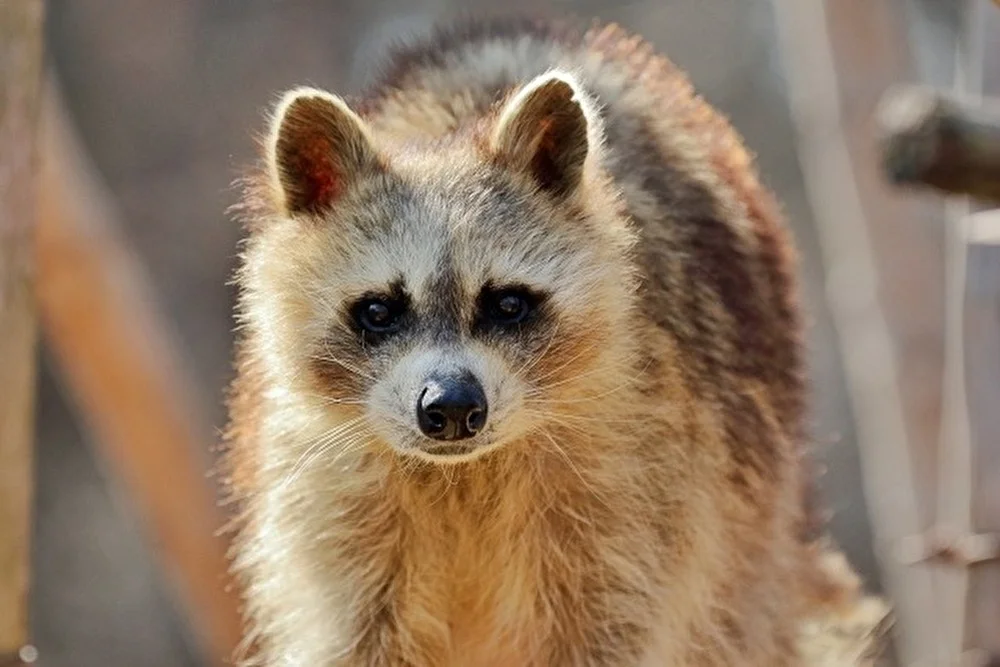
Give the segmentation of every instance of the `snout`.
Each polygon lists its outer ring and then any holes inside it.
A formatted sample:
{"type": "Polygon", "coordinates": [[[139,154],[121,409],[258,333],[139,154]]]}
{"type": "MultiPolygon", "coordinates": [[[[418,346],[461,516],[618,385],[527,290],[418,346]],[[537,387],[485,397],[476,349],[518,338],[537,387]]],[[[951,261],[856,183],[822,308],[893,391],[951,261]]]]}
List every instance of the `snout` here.
{"type": "Polygon", "coordinates": [[[422,433],[431,438],[443,441],[455,441],[470,438],[483,429],[486,425],[488,413],[487,399],[480,383],[475,376],[468,372],[463,372],[455,374],[432,376],[426,383],[419,395],[416,408],[417,422],[422,433]]]}

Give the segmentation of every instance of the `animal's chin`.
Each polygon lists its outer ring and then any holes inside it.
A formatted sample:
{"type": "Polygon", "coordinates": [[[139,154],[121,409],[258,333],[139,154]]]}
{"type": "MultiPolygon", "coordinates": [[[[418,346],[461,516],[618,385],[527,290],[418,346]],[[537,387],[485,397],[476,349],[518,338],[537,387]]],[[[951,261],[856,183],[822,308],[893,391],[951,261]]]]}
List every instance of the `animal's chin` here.
{"type": "Polygon", "coordinates": [[[398,453],[402,455],[438,465],[451,465],[465,463],[476,460],[497,449],[502,444],[491,440],[480,439],[479,437],[461,441],[447,442],[432,442],[422,441],[405,448],[395,448],[398,453]]]}

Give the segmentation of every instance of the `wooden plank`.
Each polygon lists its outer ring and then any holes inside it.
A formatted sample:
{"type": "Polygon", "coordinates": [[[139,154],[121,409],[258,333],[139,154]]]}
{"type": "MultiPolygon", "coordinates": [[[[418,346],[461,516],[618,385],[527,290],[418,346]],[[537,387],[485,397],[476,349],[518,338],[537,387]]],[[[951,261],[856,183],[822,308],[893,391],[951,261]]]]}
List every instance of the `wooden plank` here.
{"type": "Polygon", "coordinates": [[[30,509],[33,481],[32,452],[35,382],[35,341],[36,337],[33,252],[35,212],[34,201],[37,120],[40,108],[42,53],[42,4],[40,0],[5,0],[0,3],[0,663],[14,661],[28,641],[28,599],[30,564],[30,509]]]}
{"type": "Polygon", "coordinates": [[[171,326],[157,308],[157,301],[142,267],[119,232],[119,219],[62,111],[55,90],[50,90],[43,114],[39,211],[39,308],[44,333],[59,362],[60,375],[95,435],[93,442],[124,486],[146,525],[147,532],[191,626],[214,664],[227,664],[240,640],[241,626],[237,598],[227,574],[226,543],[216,535],[224,521],[206,474],[209,444],[213,441],[211,425],[191,399],[195,394],[171,333],[171,326]]]}
{"type": "MultiPolygon", "coordinates": [[[[909,568],[896,557],[899,545],[923,531],[931,497],[928,481],[933,480],[933,467],[928,459],[934,453],[938,394],[908,392],[904,374],[913,370],[903,365],[927,352],[898,334],[922,327],[934,338],[932,314],[920,310],[934,305],[934,284],[941,279],[932,270],[913,285],[923,303],[900,289],[900,265],[887,264],[879,251],[887,223],[902,228],[913,223],[912,207],[893,199],[880,182],[870,140],[867,120],[886,84],[905,76],[907,44],[886,4],[864,0],[828,0],[824,2],[774,0],[802,167],[824,258],[829,303],[840,344],[858,434],[865,486],[875,534],[874,546],[896,617],[896,649],[905,665],[932,657],[938,647],[932,576],[923,568],[909,568]],[[928,432],[918,444],[915,448],[913,435],[928,432]],[[844,72],[855,72],[854,79],[844,79],[844,72]]],[[[892,250],[911,262],[926,249],[899,239],[892,250]]],[[[931,365],[922,385],[939,374],[941,368],[931,365]]]]}

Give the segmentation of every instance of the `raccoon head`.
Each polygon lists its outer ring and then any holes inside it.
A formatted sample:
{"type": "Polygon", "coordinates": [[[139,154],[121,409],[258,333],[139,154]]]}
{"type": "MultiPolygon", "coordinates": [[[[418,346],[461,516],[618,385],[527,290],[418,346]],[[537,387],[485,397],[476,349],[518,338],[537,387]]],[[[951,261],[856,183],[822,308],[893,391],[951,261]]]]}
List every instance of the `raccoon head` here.
{"type": "Polygon", "coordinates": [[[603,393],[622,382],[630,357],[634,279],[630,254],[634,236],[601,163],[601,122],[590,101],[570,75],[549,72],[524,86],[492,118],[467,132],[428,144],[381,136],[339,98],[315,89],[297,89],[286,95],[276,111],[268,154],[270,215],[252,233],[244,269],[244,311],[270,371],[297,407],[356,448],[379,447],[441,463],[465,461],[559,423],[581,426],[574,418],[600,419],[603,393]]]}

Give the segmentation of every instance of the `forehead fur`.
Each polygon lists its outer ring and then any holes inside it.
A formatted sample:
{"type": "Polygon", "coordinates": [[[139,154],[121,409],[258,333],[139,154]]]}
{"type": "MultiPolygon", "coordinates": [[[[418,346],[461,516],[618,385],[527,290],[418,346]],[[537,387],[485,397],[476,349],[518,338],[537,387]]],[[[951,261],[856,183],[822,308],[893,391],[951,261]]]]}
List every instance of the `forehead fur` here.
{"type": "Polygon", "coordinates": [[[551,205],[497,168],[458,154],[449,157],[412,155],[395,161],[393,173],[363,184],[324,225],[307,233],[321,250],[313,257],[318,264],[307,269],[329,289],[338,291],[341,298],[363,294],[402,280],[415,299],[427,298],[442,270],[454,274],[464,295],[475,295],[484,283],[520,283],[553,293],[555,299],[568,305],[585,297],[611,258],[605,233],[583,213],[551,205]]]}

